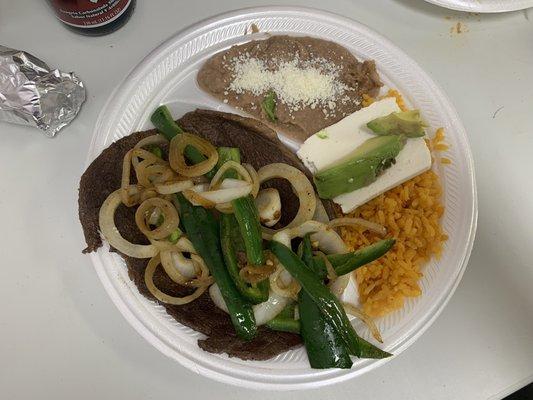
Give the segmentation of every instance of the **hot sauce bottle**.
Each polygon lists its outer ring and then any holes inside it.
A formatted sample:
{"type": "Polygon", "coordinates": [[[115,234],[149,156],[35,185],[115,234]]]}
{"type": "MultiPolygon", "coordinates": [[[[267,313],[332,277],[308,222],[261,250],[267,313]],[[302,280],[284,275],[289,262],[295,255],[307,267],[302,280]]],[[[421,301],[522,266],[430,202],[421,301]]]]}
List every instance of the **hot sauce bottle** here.
{"type": "Polygon", "coordinates": [[[55,12],[58,18],[70,29],[78,33],[95,36],[108,34],[120,28],[128,21],[132,14],[135,7],[136,0],[48,0],[55,12]]]}

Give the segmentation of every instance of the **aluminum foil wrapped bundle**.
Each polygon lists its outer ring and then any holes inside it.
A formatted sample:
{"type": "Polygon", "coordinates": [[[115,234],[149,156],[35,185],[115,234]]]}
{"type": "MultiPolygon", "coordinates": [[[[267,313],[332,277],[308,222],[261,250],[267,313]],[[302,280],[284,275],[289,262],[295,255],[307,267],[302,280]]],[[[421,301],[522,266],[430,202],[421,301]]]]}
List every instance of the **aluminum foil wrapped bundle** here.
{"type": "Polygon", "coordinates": [[[52,137],[63,127],[67,125],[77,114],[82,104],[85,100],[85,89],[83,84],[74,73],[67,73],[51,68],[41,60],[26,52],[13,49],[0,45],[0,121],[29,125],[41,129],[47,136],[52,137]]]}

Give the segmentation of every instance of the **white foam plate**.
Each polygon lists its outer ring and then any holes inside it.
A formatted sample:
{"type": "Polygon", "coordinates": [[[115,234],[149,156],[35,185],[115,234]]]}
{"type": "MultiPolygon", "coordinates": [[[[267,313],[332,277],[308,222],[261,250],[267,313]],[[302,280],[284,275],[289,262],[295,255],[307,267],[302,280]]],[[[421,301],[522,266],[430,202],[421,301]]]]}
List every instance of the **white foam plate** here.
{"type": "MultiPolygon", "coordinates": [[[[477,202],[472,158],[464,128],[448,99],[420,67],[389,41],[358,22],[336,15],[312,9],[288,7],[263,7],[230,12],[199,23],[175,35],[149,54],[116,89],[103,109],[97,122],[88,156],[88,163],[112,142],[133,132],[150,127],[149,115],[160,103],[170,104],[175,117],[199,107],[232,111],[200,91],[195,80],[198,69],[209,56],[232,45],[263,37],[262,33],[243,36],[253,22],[264,32],[314,36],[334,41],[344,46],[361,59],[374,59],[385,85],[399,89],[410,105],[419,108],[431,127],[430,132],[439,127],[445,127],[450,150],[444,156],[453,160],[453,164],[444,168],[435,167],[442,180],[446,210],[442,223],[450,238],[445,244],[442,259],[428,263],[420,283],[423,291],[422,297],[407,300],[404,308],[376,321],[383,335],[386,350],[396,355],[402,352],[424,332],[442,310],[459,282],[471,251],[477,219],[477,202]]],[[[249,388],[283,390],[317,387],[349,379],[384,364],[387,360],[356,359],[351,370],[314,370],[310,369],[304,348],[295,349],[264,362],[252,362],[204,352],[197,345],[198,333],[176,322],[158,305],[142,296],[130,280],[123,259],[103,248],[91,255],[96,271],[110,297],[130,324],[153,346],[191,370],[216,380],[249,388]]],[[[368,339],[370,334],[357,322],[355,328],[368,339]]]]}
{"type": "Polygon", "coordinates": [[[425,0],[428,2],[447,8],[455,10],[477,13],[499,13],[520,10],[533,7],[533,0],[425,0]]]}

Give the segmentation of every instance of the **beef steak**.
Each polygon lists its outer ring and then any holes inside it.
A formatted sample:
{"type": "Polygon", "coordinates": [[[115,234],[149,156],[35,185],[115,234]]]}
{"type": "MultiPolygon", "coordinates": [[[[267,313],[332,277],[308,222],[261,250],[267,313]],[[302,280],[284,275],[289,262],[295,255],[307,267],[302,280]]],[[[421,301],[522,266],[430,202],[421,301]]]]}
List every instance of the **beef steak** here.
{"type": "MultiPolygon", "coordinates": [[[[161,303],[169,314],[181,323],[206,335],[206,339],[199,340],[199,346],[204,350],[215,353],[224,353],[246,360],[263,360],[271,358],[300,344],[300,336],[290,333],[273,331],[261,326],[257,337],[250,341],[245,341],[237,337],[229,316],[216,307],[207,292],[193,302],[180,306],[161,303]]],[[[199,135],[217,146],[238,147],[241,151],[243,161],[251,164],[257,169],[267,164],[278,162],[290,164],[304,171],[305,169],[296,156],[283,146],[273,131],[257,121],[231,114],[207,110],[197,110],[186,114],[176,122],[186,131],[199,135]]],[[[109,194],[120,187],[122,160],[127,151],[143,138],[155,134],[155,129],[131,134],[113,143],[94,160],[81,177],[79,191],[79,216],[87,245],[83,253],[96,251],[102,244],[99,232],[98,217],[100,207],[109,194]]],[[[134,220],[135,207],[127,208],[121,204],[115,215],[116,226],[124,237],[131,242],[143,244],[148,242],[143,234],[138,230],[134,220]]],[[[144,273],[148,260],[131,258],[122,254],[126,262],[129,275],[141,293],[148,298],[157,301],[149,292],[144,282],[144,273]]],[[[283,207],[283,214],[281,224],[287,223],[295,214],[298,208],[298,200],[286,182],[272,182],[280,191],[283,207]]],[[[190,289],[175,283],[165,274],[161,267],[154,273],[154,282],[158,288],[172,296],[182,296],[190,293],[190,289]]]]}

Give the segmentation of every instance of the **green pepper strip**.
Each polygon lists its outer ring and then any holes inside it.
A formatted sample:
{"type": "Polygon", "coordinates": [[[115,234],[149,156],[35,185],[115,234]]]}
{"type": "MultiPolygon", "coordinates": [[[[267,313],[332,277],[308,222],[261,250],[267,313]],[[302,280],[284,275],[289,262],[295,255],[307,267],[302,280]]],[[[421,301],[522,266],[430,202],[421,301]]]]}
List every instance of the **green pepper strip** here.
{"type": "Polygon", "coordinates": [[[283,309],[277,316],[284,318],[289,318],[294,319],[295,311],[295,303],[290,303],[283,308],[283,309]]]}
{"type": "MultiPolygon", "coordinates": [[[[381,257],[391,249],[395,243],[395,239],[385,239],[353,252],[342,254],[335,254],[326,256],[331,263],[338,277],[339,276],[344,275],[353,271],[360,267],[365,265],[381,257]]],[[[326,271],[325,261],[319,257],[314,257],[313,260],[316,266],[319,271],[326,271]]]]}
{"type": "MultiPolygon", "coordinates": [[[[265,262],[263,250],[261,230],[258,213],[252,195],[232,200],[234,213],[243,241],[248,262],[252,265],[261,265],[265,262]]],[[[238,273],[233,275],[237,286],[240,290],[246,287],[253,289],[252,292],[241,292],[243,295],[256,304],[266,301],[269,295],[269,283],[267,279],[257,283],[256,288],[252,287],[242,280],[238,273]]],[[[218,167],[230,160],[240,163],[240,150],[236,148],[218,147],[219,156],[218,167]]],[[[223,178],[238,178],[236,171],[229,170],[224,174],[223,178]]]]}
{"type": "Polygon", "coordinates": [[[253,265],[262,265],[264,262],[264,256],[262,242],[262,236],[258,212],[253,199],[251,195],[233,200],[232,203],[234,211],[234,214],[238,222],[245,246],[248,262],[253,265]]]}
{"type": "Polygon", "coordinates": [[[163,157],[163,153],[162,149],[158,146],[156,145],[152,145],[148,147],[148,151],[149,151],[153,154],[162,159],[163,157]]]}
{"type": "Polygon", "coordinates": [[[253,338],[257,332],[257,328],[253,312],[251,305],[244,300],[237,289],[223,261],[223,257],[220,243],[218,223],[211,212],[199,206],[194,206],[185,199],[182,194],[178,194],[174,197],[178,204],[181,218],[187,234],[198,254],[203,258],[220,290],[228,309],[233,324],[238,335],[242,338],[248,340],[253,338]]]}
{"type": "Polygon", "coordinates": [[[220,217],[220,236],[222,252],[227,269],[237,288],[244,298],[254,304],[262,303],[268,299],[268,286],[266,292],[257,286],[253,286],[244,281],[239,274],[240,271],[238,261],[236,256],[233,233],[239,229],[239,227],[233,214],[224,214],[222,213],[220,217]]]}
{"type": "Polygon", "coordinates": [[[287,305],[276,317],[266,323],[265,326],[272,330],[279,331],[295,333],[300,333],[300,321],[294,318],[295,307],[294,303],[287,305]]]}
{"type": "Polygon", "coordinates": [[[299,334],[301,330],[301,326],[300,321],[293,318],[282,318],[278,316],[265,324],[269,329],[277,331],[287,332],[299,334]]]}
{"type": "Polygon", "coordinates": [[[323,283],[318,276],[309,269],[305,265],[292,250],[281,243],[273,241],[269,244],[271,249],[278,259],[289,272],[300,284],[304,290],[318,307],[323,315],[328,319],[349,350],[351,354],[363,358],[383,358],[391,356],[391,354],[380,349],[358,336],[350,322],[342,306],[336,298],[323,283]]]}
{"type": "MultiPolygon", "coordinates": [[[[322,313],[309,295],[302,289],[299,294],[299,310],[300,316],[301,334],[304,341],[310,364],[312,368],[351,368],[352,362],[348,349],[334,327],[322,313]]],[[[312,254],[310,235],[306,235],[303,240],[302,245],[303,250],[302,254],[302,258],[307,268],[314,274],[320,274],[319,279],[323,280],[326,275],[326,271],[317,270],[312,254]]]]}
{"type": "MultiPolygon", "coordinates": [[[[157,108],[152,114],[150,118],[151,121],[159,132],[165,136],[169,141],[178,134],[184,133],[183,129],[175,122],[167,106],[163,105],[157,108]]],[[[206,160],[206,157],[198,150],[192,146],[187,146],[184,151],[184,154],[191,163],[196,164],[206,160]]],[[[208,178],[212,178],[216,171],[214,169],[205,174],[208,178]]]]}
{"type": "MultiPolygon", "coordinates": [[[[234,213],[240,228],[246,251],[248,262],[253,265],[260,265],[264,263],[264,257],[263,253],[261,229],[259,220],[259,216],[252,195],[232,200],[232,205],[234,209],[234,213]]],[[[217,165],[218,168],[228,161],[241,162],[240,154],[240,150],[237,148],[219,147],[217,150],[219,154],[219,159],[217,165]]],[[[222,178],[229,178],[238,179],[236,171],[232,170],[228,170],[222,178]]]]}

